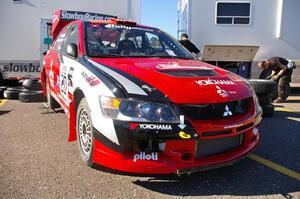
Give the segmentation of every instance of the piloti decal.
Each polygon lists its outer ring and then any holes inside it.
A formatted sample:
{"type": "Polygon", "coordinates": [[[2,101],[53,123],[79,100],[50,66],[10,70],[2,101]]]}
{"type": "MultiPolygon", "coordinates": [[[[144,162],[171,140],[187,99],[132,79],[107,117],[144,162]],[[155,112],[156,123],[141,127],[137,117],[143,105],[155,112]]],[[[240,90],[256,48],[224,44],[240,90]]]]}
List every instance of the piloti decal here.
{"type": "Polygon", "coordinates": [[[155,124],[139,124],[139,128],[142,130],[172,130],[172,126],[171,125],[155,124]]]}
{"type": "Polygon", "coordinates": [[[158,153],[156,152],[148,153],[148,154],[145,152],[141,152],[137,154],[134,154],[133,159],[134,163],[135,162],[138,160],[150,160],[157,161],[158,159],[158,153]]]}
{"type": "Polygon", "coordinates": [[[1,71],[6,72],[40,72],[40,64],[34,63],[11,63],[7,64],[1,65],[0,66],[1,71]]]}
{"type": "Polygon", "coordinates": [[[212,79],[208,79],[204,80],[199,80],[195,81],[198,85],[202,86],[215,85],[237,85],[231,80],[222,80],[216,79],[218,80],[212,79]]]}

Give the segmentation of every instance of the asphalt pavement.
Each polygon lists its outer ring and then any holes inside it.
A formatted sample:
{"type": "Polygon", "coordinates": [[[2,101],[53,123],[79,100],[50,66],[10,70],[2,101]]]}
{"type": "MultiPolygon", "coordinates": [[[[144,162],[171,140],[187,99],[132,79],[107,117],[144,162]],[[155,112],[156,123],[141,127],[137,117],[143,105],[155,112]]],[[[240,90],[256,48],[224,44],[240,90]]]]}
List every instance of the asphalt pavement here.
{"type": "Polygon", "coordinates": [[[179,198],[183,197],[194,198],[277,198],[300,198],[300,180],[296,178],[300,176],[300,96],[292,96],[287,103],[276,105],[276,111],[274,116],[270,118],[264,118],[260,127],[261,141],[253,155],[263,159],[246,158],[231,166],[178,177],[173,175],[137,176],[111,171],[100,166],[93,169],[86,166],[80,159],[77,142],[68,143],[68,121],[63,112],[55,113],[46,109],[42,103],[22,103],[12,100],[4,101],[0,99],[0,198],[179,198]],[[266,160],[268,164],[264,164],[262,160],[266,160]]]}

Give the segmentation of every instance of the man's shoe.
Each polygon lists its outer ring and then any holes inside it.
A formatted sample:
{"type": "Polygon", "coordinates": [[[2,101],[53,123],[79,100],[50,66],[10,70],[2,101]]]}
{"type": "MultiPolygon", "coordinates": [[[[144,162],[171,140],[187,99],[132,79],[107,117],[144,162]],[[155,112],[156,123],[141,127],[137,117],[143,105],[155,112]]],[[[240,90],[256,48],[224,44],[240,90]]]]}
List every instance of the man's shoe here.
{"type": "Polygon", "coordinates": [[[274,103],[281,103],[285,102],[285,100],[279,97],[275,100],[274,99],[274,103]]]}

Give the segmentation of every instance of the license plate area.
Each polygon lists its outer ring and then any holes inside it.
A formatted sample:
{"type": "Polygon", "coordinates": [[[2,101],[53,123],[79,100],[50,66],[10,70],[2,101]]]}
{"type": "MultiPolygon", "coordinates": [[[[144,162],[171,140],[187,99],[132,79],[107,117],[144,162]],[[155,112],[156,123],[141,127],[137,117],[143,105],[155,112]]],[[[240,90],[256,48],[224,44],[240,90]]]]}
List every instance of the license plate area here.
{"type": "Polygon", "coordinates": [[[197,140],[196,145],[196,158],[200,158],[223,153],[227,152],[241,146],[241,145],[243,141],[243,134],[238,134],[240,135],[231,136],[227,137],[219,138],[204,140],[201,139],[197,140]]]}

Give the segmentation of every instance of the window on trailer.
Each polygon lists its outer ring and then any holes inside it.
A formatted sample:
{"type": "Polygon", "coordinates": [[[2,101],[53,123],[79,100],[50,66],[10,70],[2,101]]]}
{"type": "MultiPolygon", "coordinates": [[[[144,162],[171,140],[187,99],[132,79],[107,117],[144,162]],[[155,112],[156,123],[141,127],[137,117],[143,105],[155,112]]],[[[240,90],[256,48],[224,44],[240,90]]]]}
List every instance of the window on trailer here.
{"type": "Polygon", "coordinates": [[[250,24],[251,18],[251,9],[250,2],[217,2],[216,7],[216,24],[250,24]]]}

